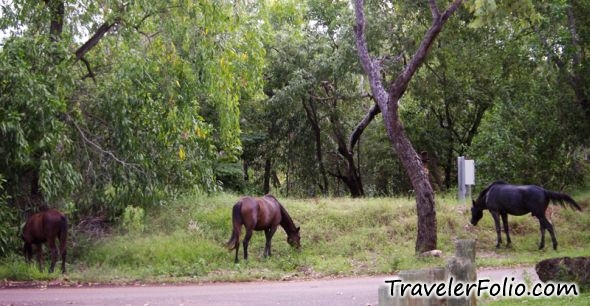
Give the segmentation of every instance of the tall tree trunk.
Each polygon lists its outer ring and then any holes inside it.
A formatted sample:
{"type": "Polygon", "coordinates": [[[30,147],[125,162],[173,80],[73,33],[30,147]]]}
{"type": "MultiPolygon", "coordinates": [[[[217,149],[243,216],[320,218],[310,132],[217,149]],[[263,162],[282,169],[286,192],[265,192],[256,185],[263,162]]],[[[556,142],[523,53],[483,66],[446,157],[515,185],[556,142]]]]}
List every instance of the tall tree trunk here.
{"type": "Polygon", "coordinates": [[[319,187],[323,195],[326,196],[329,191],[328,179],[324,164],[321,142],[321,131],[317,114],[317,110],[315,106],[315,102],[311,97],[309,100],[309,104],[306,103],[305,99],[302,100],[303,106],[310,124],[314,133],[316,157],[320,174],[322,179],[320,183],[319,182],[319,187]]]}
{"type": "Polygon", "coordinates": [[[398,107],[389,107],[392,111],[387,115],[384,114],[386,125],[387,134],[406,172],[409,177],[415,192],[418,223],[418,230],[415,249],[418,254],[430,250],[436,249],[437,245],[437,227],[434,194],[432,187],[430,183],[428,173],[424,170],[420,156],[418,155],[406,133],[397,113],[398,107]]]}
{"type": "Polygon", "coordinates": [[[58,41],[60,38],[63,30],[63,26],[65,10],[65,6],[64,1],[60,0],[44,0],[44,1],[48,8],[50,12],[51,19],[50,24],[50,33],[52,41],[58,41]]]}
{"type": "Polygon", "coordinates": [[[365,34],[364,0],[354,0],[356,23],[354,30],[357,49],[360,61],[368,77],[373,96],[383,115],[388,136],[399,157],[401,162],[409,177],[415,191],[418,220],[418,229],[415,250],[419,253],[435,249],[437,245],[437,231],[434,193],[427,174],[423,169],[421,160],[411,143],[400,120],[398,110],[398,104],[414,74],[424,61],[431,46],[447,20],[456,10],[463,0],[456,0],[441,14],[435,0],[429,0],[429,4],[432,15],[432,23],[416,51],[407,65],[389,85],[387,92],[381,81],[381,68],[379,62],[372,59],[369,54],[365,34]]]}
{"type": "MultiPolygon", "coordinates": [[[[360,132],[356,137],[354,141],[347,141],[343,131],[345,130],[341,123],[339,111],[337,107],[338,100],[338,96],[333,94],[334,87],[329,82],[325,81],[322,84],[332,108],[329,111],[328,116],[330,120],[332,129],[331,137],[337,145],[337,149],[338,155],[345,164],[346,171],[343,175],[338,167],[338,174],[331,174],[342,180],[347,186],[352,197],[359,197],[364,196],[364,192],[360,172],[358,169],[354,156],[354,147],[360,136],[360,132]]],[[[348,139],[353,139],[352,136],[348,139]]]]}
{"type": "MultiPolygon", "coordinates": [[[[24,171],[22,175],[24,180],[28,180],[27,184],[30,184],[29,200],[27,201],[33,206],[40,210],[46,209],[46,204],[40,182],[40,172],[41,158],[45,152],[39,151],[32,153],[31,164],[32,162],[31,168],[24,171]]],[[[64,12],[64,2],[61,0],[45,0],[45,3],[49,11],[50,16],[50,36],[52,41],[55,42],[59,41],[63,30],[64,12]]],[[[52,59],[53,63],[57,65],[60,60],[58,54],[54,54],[52,59]]]]}
{"type": "Polygon", "coordinates": [[[359,197],[364,196],[364,192],[361,177],[357,167],[352,148],[349,149],[340,127],[337,127],[338,118],[333,118],[333,138],[338,145],[337,152],[345,164],[345,174],[342,174],[338,168],[338,174],[333,174],[342,180],[347,186],[352,197],[359,197]]]}
{"type": "Polygon", "coordinates": [[[263,192],[266,194],[270,193],[270,189],[271,169],[272,163],[270,157],[267,157],[265,161],[264,175],[263,184],[263,192]]]}
{"type": "Polygon", "coordinates": [[[351,197],[355,198],[364,196],[364,191],[360,175],[359,174],[353,157],[350,151],[344,155],[341,154],[346,164],[346,174],[342,174],[338,168],[338,173],[333,173],[332,175],[338,178],[346,185],[349,190],[351,197]]]}
{"type": "Polygon", "coordinates": [[[587,66],[585,52],[584,48],[581,46],[576,23],[575,9],[572,3],[569,3],[567,9],[567,26],[571,36],[571,45],[569,46],[571,50],[571,58],[564,59],[556,52],[556,48],[552,45],[539,28],[535,28],[541,43],[544,47],[547,53],[547,57],[557,66],[559,70],[566,78],[569,85],[572,89],[574,93],[576,102],[589,122],[590,120],[590,95],[587,90],[585,78],[588,78],[584,73],[582,68],[587,66]]]}

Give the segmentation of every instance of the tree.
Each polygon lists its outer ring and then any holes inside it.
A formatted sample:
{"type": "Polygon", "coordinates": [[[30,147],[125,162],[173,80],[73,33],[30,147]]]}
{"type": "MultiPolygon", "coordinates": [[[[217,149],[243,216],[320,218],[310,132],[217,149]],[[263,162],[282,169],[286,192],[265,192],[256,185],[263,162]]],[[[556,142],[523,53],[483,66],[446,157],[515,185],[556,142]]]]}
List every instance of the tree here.
{"type": "MultiPolygon", "coordinates": [[[[256,164],[254,156],[266,161],[270,155],[272,163],[258,163],[259,172],[269,173],[269,166],[283,175],[288,183],[282,185],[285,190],[307,195],[324,194],[341,194],[341,189],[353,196],[364,195],[356,148],[350,147],[348,134],[352,125],[363,115],[350,106],[350,101],[366,100],[367,96],[359,92],[361,78],[353,47],[353,42],[348,25],[351,18],[350,11],[344,2],[336,4],[310,0],[306,5],[287,1],[283,3],[274,3],[269,9],[273,39],[266,40],[268,65],[265,74],[267,81],[265,89],[268,99],[262,102],[263,107],[259,108],[248,105],[243,120],[250,134],[267,135],[264,145],[257,145],[259,153],[255,154],[248,148],[249,156],[244,162],[250,166],[256,164]],[[250,128],[262,123],[262,127],[257,127],[258,133],[250,132],[250,128]]],[[[262,179],[263,191],[269,190],[268,180],[262,179]]]]}
{"type": "Polygon", "coordinates": [[[82,215],[98,213],[114,219],[128,205],[157,203],[168,195],[187,189],[213,191],[219,188],[214,171],[217,163],[235,159],[241,151],[238,102],[260,95],[263,52],[260,41],[260,25],[254,14],[230,3],[214,4],[207,1],[180,1],[155,3],[111,1],[107,4],[90,1],[75,2],[81,9],[67,9],[73,4],[68,1],[47,0],[41,2],[15,1],[5,6],[0,28],[12,30],[12,35],[4,40],[0,54],[1,118],[0,133],[0,152],[8,152],[0,157],[0,175],[6,178],[6,189],[13,200],[40,197],[42,202],[62,203],[82,215]]]}
{"type": "Polygon", "coordinates": [[[432,182],[443,191],[456,184],[456,157],[474,153],[470,148],[486,113],[495,105],[509,99],[512,94],[511,75],[522,69],[523,62],[517,60],[522,52],[523,40],[518,37],[511,37],[508,27],[496,27],[474,28],[467,26],[472,17],[467,10],[460,10],[456,17],[449,21],[430,52],[428,61],[413,79],[413,85],[407,91],[401,115],[414,145],[429,153],[430,170],[432,182]]]}
{"type": "MultiPolygon", "coordinates": [[[[399,101],[405,92],[412,77],[424,61],[432,44],[448,19],[457,9],[462,2],[461,0],[455,0],[442,14],[434,0],[429,1],[430,10],[432,15],[432,23],[414,54],[409,62],[393,81],[389,83],[386,90],[381,77],[381,68],[379,62],[370,56],[365,35],[366,22],[364,12],[364,0],[354,0],[356,23],[354,29],[357,49],[360,61],[369,79],[370,85],[376,104],[382,114],[389,138],[403,165],[411,181],[416,194],[416,198],[418,221],[418,232],[416,242],[416,252],[420,253],[436,248],[437,238],[435,203],[433,190],[426,173],[423,168],[422,162],[412,145],[399,118],[399,101]]],[[[374,111],[368,113],[366,118],[374,118],[374,111]]]]}
{"type": "Polygon", "coordinates": [[[586,121],[590,121],[590,98],[587,91],[588,77],[590,69],[587,50],[590,32],[590,21],[588,17],[590,10],[590,5],[585,1],[508,1],[501,4],[494,0],[488,0],[484,2],[480,0],[467,1],[469,10],[476,16],[471,26],[479,27],[510,21],[516,33],[523,31],[531,31],[537,35],[538,44],[534,48],[536,55],[546,57],[547,63],[556,67],[564,85],[568,86],[574,94],[574,102],[586,118],[586,121]]]}
{"type": "Polygon", "coordinates": [[[509,65],[520,69],[503,69],[506,82],[502,99],[494,104],[490,112],[483,118],[481,131],[474,139],[474,146],[469,150],[478,160],[478,165],[483,181],[502,179],[517,183],[540,184],[554,189],[582,183],[588,172],[583,160],[583,150],[588,144],[589,126],[587,102],[587,92],[580,89],[588,87],[588,66],[587,49],[589,21],[587,12],[590,8],[585,2],[573,1],[548,1],[544,2],[520,1],[515,6],[508,2],[496,5],[496,1],[488,1],[492,6],[481,6],[479,1],[468,1],[468,7],[476,15],[470,27],[480,30],[488,28],[493,29],[504,54],[512,54],[501,61],[502,65],[509,65]]]}

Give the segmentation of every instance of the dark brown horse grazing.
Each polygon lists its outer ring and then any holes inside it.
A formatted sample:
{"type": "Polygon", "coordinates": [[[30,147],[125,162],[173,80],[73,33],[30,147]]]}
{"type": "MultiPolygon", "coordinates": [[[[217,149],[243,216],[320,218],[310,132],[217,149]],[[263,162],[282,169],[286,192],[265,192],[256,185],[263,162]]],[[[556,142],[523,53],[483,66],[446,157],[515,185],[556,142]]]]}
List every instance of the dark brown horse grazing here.
{"type": "Polygon", "coordinates": [[[57,258],[57,252],[55,240],[57,238],[61,242],[59,244],[62,263],[61,269],[64,274],[66,271],[65,265],[66,257],[66,249],[67,239],[68,221],[65,215],[58,211],[53,209],[49,209],[35,214],[29,217],[23,229],[22,238],[24,241],[24,252],[26,260],[30,262],[33,252],[33,244],[36,248],[38,261],[40,269],[43,269],[43,265],[42,244],[46,242],[51,252],[51,265],[49,269],[49,273],[53,272],[57,258]]]}
{"type": "Polygon", "coordinates": [[[242,223],[246,229],[246,234],[243,241],[244,255],[244,259],[248,260],[248,245],[254,230],[260,231],[264,230],[266,238],[266,243],[264,252],[264,256],[271,256],[271,240],[279,225],[281,225],[287,234],[287,240],[290,245],[299,248],[300,246],[300,236],[299,234],[300,228],[295,226],[291,218],[284,207],[278,201],[273,195],[266,195],[263,197],[243,197],[233,206],[232,213],[233,230],[232,235],[227,245],[230,250],[235,249],[235,263],[238,263],[239,238],[240,238],[242,223]]]}

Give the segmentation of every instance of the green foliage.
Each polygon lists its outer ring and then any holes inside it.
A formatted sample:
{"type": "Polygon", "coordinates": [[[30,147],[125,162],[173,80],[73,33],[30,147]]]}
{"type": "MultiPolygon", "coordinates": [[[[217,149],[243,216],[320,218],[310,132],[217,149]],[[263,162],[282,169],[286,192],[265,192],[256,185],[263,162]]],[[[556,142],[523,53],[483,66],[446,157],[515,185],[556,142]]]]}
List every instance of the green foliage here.
{"type": "Polygon", "coordinates": [[[145,213],[143,208],[129,205],[125,209],[122,216],[122,228],[129,234],[127,235],[133,236],[144,232],[145,226],[145,213]]]}
{"type": "Polygon", "coordinates": [[[13,208],[8,207],[5,202],[0,204],[0,258],[1,258],[21,250],[22,246],[22,241],[20,238],[20,228],[15,224],[18,224],[18,217],[17,210],[13,208]]]}
{"type": "Polygon", "coordinates": [[[476,28],[482,27],[488,24],[495,23],[501,23],[506,21],[506,19],[517,18],[522,18],[522,20],[539,21],[544,17],[535,9],[534,2],[536,1],[528,0],[513,0],[507,1],[485,0],[470,0],[465,3],[466,7],[475,17],[469,26],[476,28]]]}
{"type": "Polygon", "coordinates": [[[229,3],[216,3],[208,1],[181,1],[155,3],[143,1],[122,4],[117,1],[103,5],[90,1],[81,1],[77,6],[83,9],[65,11],[63,32],[54,40],[48,34],[52,16],[46,5],[22,1],[3,6],[0,28],[10,30],[11,36],[0,41],[0,174],[6,178],[6,190],[22,209],[30,209],[31,198],[39,193],[50,206],[59,206],[67,203],[72,219],[93,215],[103,215],[112,220],[117,219],[129,203],[145,206],[162,203],[163,199],[183,190],[215,191],[219,187],[214,169],[218,159],[235,162],[241,151],[239,117],[239,104],[242,100],[255,99],[260,95],[264,50],[261,43],[263,30],[258,20],[257,11],[242,9],[229,3]],[[95,46],[82,44],[105,25],[111,27],[95,46]]]}
{"type": "Polygon", "coordinates": [[[9,206],[7,194],[5,193],[4,188],[6,181],[0,172],[0,258],[3,258],[19,250],[22,245],[22,241],[20,240],[19,229],[20,231],[18,216],[18,211],[13,207],[9,206]]]}
{"type": "Polygon", "coordinates": [[[483,183],[501,179],[516,183],[527,183],[542,184],[548,188],[559,189],[566,185],[578,185],[583,184],[583,179],[586,174],[582,164],[581,156],[575,153],[579,148],[575,133],[568,133],[568,126],[554,117],[572,115],[563,112],[564,108],[555,101],[549,94],[545,96],[527,96],[526,92],[522,90],[522,96],[516,100],[506,101],[497,105],[484,119],[480,132],[474,140],[473,155],[477,161],[478,172],[483,183]],[[539,103],[529,103],[529,101],[538,101],[539,103]]]}
{"type": "Polygon", "coordinates": [[[5,42],[0,53],[0,137],[0,172],[7,180],[6,190],[14,197],[19,197],[30,183],[23,178],[34,168],[39,174],[39,184],[49,200],[62,197],[80,186],[80,177],[68,157],[72,145],[67,125],[59,118],[66,108],[66,101],[72,90],[73,81],[65,65],[53,64],[55,57],[64,56],[66,51],[61,45],[55,45],[43,37],[14,37],[5,42]],[[37,48],[30,48],[33,44],[37,48]]]}
{"type": "Polygon", "coordinates": [[[246,186],[245,185],[243,169],[242,165],[240,163],[218,162],[215,167],[215,175],[217,179],[221,182],[222,186],[225,190],[230,190],[238,192],[243,192],[246,186]]]}

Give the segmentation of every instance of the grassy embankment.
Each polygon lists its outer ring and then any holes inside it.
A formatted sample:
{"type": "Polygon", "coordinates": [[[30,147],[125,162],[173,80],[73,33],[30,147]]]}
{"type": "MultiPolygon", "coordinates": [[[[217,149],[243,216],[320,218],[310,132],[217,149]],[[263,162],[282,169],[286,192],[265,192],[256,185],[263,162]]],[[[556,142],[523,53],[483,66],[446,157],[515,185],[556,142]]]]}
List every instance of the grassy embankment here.
{"type": "MultiPolygon", "coordinates": [[[[302,250],[298,252],[289,247],[283,230],[279,229],[273,239],[273,258],[261,258],[265,238],[263,232],[255,232],[250,244],[250,261],[242,261],[243,252],[240,248],[240,264],[233,265],[234,251],[228,252],[225,245],[231,234],[231,208],[239,196],[228,194],[210,196],[187,196],[165,206],[147,212],[144,223],[145,229],[142,233],[112,234],[90,243],[79,234],[75,236],[76,244],[69,252],[67,280],[74,282],[106,282],[110,283],[147,282],[239,281],[267,279],[265,280],[392,274],[404,269],[443,266],[454,251],[454,240],[468,238],[477,239],[477,263],[478,267],[532,265],[545,258],[565,256],[590,256],[590,190],[572,195],[585,208],[582,213],[556,206],[553,220],[559,245],[558,251],[553,251],[548,234],[545,250],[538,251],[539,227],[537,220],[529,216],[510,217],[513,245],[511,249],[495,249],[496,236],[492,219],[487,211],[477,227],[469,226],[470,208],[457,203],[453,196],[437,196],[438,246],[444,253],[442,258],[417,258],[414,253],[416,230],[415,204],[413,199],[401,198],[351,199],[345,198],[279,199],[286,207],[297,225],[301,226],[302,250]]],[[[0,262],[0,279],[45,279],[60,278],[59,274],[48,275],[24,264],[21,257],[0,262]]]]}

